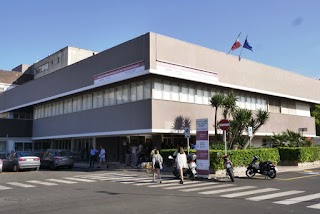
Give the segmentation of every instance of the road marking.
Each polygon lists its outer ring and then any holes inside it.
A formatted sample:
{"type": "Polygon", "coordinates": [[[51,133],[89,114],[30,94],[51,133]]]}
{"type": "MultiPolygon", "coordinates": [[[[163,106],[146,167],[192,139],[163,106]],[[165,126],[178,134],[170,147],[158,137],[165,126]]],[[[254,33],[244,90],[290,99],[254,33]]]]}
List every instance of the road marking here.
{"type": "MultiPolygon", "coordinates": [[[[134,184],[135,185],[140,186],[147,185],[151,185],[151,184],[155,185],[158,183],[153,183],[152,180],[152,178],[150,178],[150,182],[146,181],[142,181],[138,183],[134,184]]],[[[163,184],[171,183],[175,182],[177,183],[180,181],[178,180],[175,179],[171,180],[162,180],[163,184]]]]}
{"type": "Polygon", "coordinates": [[[12,188],[4,186],[1,186],[0,184],[0,190],[3,190],[12,189],[12,188]]]}
{"type": "Polygon", "coordinates": [[[204,195],[214,194],[226,192],[235,191],[246,189],[257,188],[254,186],[244,186],[242,187],[237,187],[225,189],[214,190],[212,191],[199,192],[199,194],[206,194],[204,195]]]}
{"type": "Polygon", "coordinates": [[[315,193],[317,194],[314,194],[298,197],[285,200],[273,202],[274,203],[278,204],[289,205],[298,203],[311,200],[315,199],[320,198],[320,193],[315,193]]]}
{"type": "Polygon", "coordinates": [[[280,189],[270,188],[266,188],[264,189],[260,189],[248,191],[236,193],[229,194],[223,195],[221,196],[224,197],[231,198],[243,196],[254,194],[261,193],[269,192],[278,190],[280,189]]]}
{"type": "Polygon", "coordinates": [[[63,183],[68,184],[72,184],[79,183],[74,181],[70,181],[59,179],[46,179],[46,180],[54,182],[63,183]]]}
{"type": "Polygon", "coordinates": [[[131,184],[136,183],[140,181],[150,181],[150,178],[140,178],[134,181],[129,180],[125,181],[127,180],[121,181],[116,181],[124,184],[131,184]]]}
{"type": "Polygon", "coordinates": [[[312,205],[310,206],[306,206],[309,208],[320,209],[320,202],[319,204],[312,205]]]}
{"type": "Polygon", "coordinates": [[[70,177],[66,177],[63,179],[73,180],[74,181],[89,182],[97,182],[94,180],[85,179],[70,177]]]}
{"type": "MultiPolygon", "coordinates": [[[[177,183],[173,183],[173,182],[168,184],[154,185],[147,186],[152,188],[155,187],[164,187],[175,186],[179,185],[180,186],[182,185],[178,182],[180,181],[175,180],[176,182],[177,183]]],[[[198,183],[201,181],[185,181],[184,184],[189,184],[198,183]]]]}
{"type": "Polygon", "coordinates": [[[180,191],[186,192],[197,191],[201,190],[212,189],[224,187],[230,187],[235,185],[233,184],[225,184],[219,185],[216,183],[212,183],[212,186],[207,186],[203,187],[193,188],[181,190],[180,191]]]}
{"type": "Polygon", "coordinates": [[[55,183],[45,182],[34,180],[29,180],[31,181],[27,181],[27,182],[35,184],[39,184],[47,186],[50,186],[59,185],[55,183]]]}
{"type": "Polygon", "coordinates": [[[311,175],[307,175],[298,177],[288,178],[284,179],[276,178],[276,180],[284,181],[293,180],[307,178],[316,176],[320,176],[319,174],[313,174],[311,175]]]}
{"type": "Polygon", "coordinates": [[[212,183],[213,182],[204,182],[206,183],[195,184],[183,185],[172,187],[167,187],[163,189],[182,189],[192,187],[208,186],[210,185],[211,187],[212,183]]]}
{"type": "Polygon", "coordinates": [[[27,188],[36,187],[36,186],[28,184],[21,183],[15,182],[8,182],[7,184],[20,187],[27,188]]]}
{"type": "Polygon", "coordinates": [[[292,190],[293,191],[288,191],[277,193],[271,194],[260,196],[250,198],[246,198],[246,200],[257,201],[261,201],[263,200],[275,198],[284,196],[296,194],[305,192],[306,191],[302,191],[292,190]]]}

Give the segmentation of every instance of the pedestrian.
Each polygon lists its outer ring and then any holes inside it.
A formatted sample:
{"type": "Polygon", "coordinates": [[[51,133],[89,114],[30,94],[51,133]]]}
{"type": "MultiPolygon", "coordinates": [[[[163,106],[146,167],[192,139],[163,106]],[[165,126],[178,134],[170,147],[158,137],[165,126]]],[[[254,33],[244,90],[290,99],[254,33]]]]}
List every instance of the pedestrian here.
{"type": "Polygon", "coordinates": [[[96,150],[93,146],[91,146],[90,153],[90,167],[89,168],[91,168],[91,167],[94,168],[94,164],[96,160],[96,155],[98,152],[97,148],[96,150]]]}
{"type": "Polygon", "coordinates": [[[158,150],[155,150],[155,153],[152,158],[153,175],[153,182],[155,182],[155,174],[159,175],[158,176],[159,182],[162,183],[160,172],[161,168],[162,170],[163,164],[163,159],[161,155],[160,155],[158,150]]]}
{"type": "Polygon", "coordinates": [[[100,146],[99,161],[99,165],[98,169],[99,168],[103,165],[106,167],[104,168],[107,168],[106,161],[106,153],[105,149],[101,146],[100,146]]]}
{"type": "Polygon", "coordinates": [[[187,162],[187,158],[185,153],[182,146],[181,148],[180,146],[179,152],[176,157],[175,162],[176,166],[179,171],[180,177],[180,184],[183,184],[184,180],[183,172],[185,168],[188,168],[187,162]]]}
{"type": "Polygon", "coordinates": [[[131,164],[132,166],[136,166],[137,160],[137,147],[135,143],[133,145],[132,143],[131,150],[131,164]]]}
{"type": "Polygon", "coordinates": [[[125,151],[125,162],[127,166],[130,166],[130,162],[131,158],[130,159],[131,155],[131,149],[128,142],[127,144],[126,142],[125,151]]]}

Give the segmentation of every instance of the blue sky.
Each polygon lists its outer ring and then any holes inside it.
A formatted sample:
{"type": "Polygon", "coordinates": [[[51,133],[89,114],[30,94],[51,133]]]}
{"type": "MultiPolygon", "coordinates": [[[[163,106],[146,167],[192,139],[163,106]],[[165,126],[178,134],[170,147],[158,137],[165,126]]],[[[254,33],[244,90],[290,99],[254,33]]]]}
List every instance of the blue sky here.
{"type": "MultiPolygon", "coordinates": [[[[10,70],[20,64],[31,64],[67,46],[71,46],[98,51],[102,51],[148,32],[154,32],[223,52],[228,52],[236,37],[241,32],[240,40],[243,45],[247,33],[249,42],[254,52],[244,49],[242,53],[242,58],[277,67],[312,78],[320,79],[320,23],[320,0],[270,0],[266,1],[248,0],[229,0],[225,1],[205,0],[163,0],[159,1],[147,0],[92,0],[88,1],[80,0],[60,0],[50,1],[30,0],[26,1],[20,0],[0,1],[0,70],[10,70]]],[[[240,48],[230,53],[238,56],[240,48]]]]}

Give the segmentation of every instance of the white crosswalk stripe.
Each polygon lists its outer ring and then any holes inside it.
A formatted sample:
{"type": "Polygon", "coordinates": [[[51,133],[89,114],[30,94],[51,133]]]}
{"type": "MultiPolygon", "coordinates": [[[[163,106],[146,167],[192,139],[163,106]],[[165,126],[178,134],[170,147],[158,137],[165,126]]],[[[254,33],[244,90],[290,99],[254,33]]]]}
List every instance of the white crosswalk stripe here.
{"type": "Polygon", "coordinates": [[[235,185],[231,184],[225,184],[219,185],[216,183],[212,183],[212,185],[210,186],[200,187],[187,189],[179,190],[183,192],[188,192],[197,191],[211,189],[226,187],[230,187],[235,185]]]}
{"type": "Polygon", "coordinates": [[[246,198],[246,200],[256,201],[260,201],[264,200],[271,199],[275,198],[280,197],[291,195],[302,193],[305,191],[291,190],[293,191],[288,191],[277,193],[276,193],[265,195],[249,198],[246,198]]]}
{"type": "Polygon", "coordinates": [[[319,204],[311,205],[312,206],[307,206],[308,208],[319,209],[320,209],[320,202],[319,204]]]}
{"type": "Polygon", "coordinates": [[[48,186],[52,186],[57,185],[59,184],[49,182],[45,182],[36,180],[29,180],[31,181],[26,181],[30,183],[43,185],[48,186]]]}
{"type": "Polygon", "coordinates": [[[59,179],[46,179],[46,180],[59,183],[72,184],[78,183],[79,182],[65,180],[59,179]]]}
{"type": "Polygon", "coordinates": [[[212,183],[213,182],[207,182],[203,183],[200,183],[196,184],[184,185],[186,184],[172,187],[166,187],[163,189],[169,189],[167,190],[174,189],[183,189],[193,187],[209,186],[210,185],[211,187],[212,183]]]}
{"type": "Polygon", "coordinates": [[[201,194],[206,194],[204,195],[214,194],[226,192],[236,191],[246,189],[257,188],[254,186],[244,186],[242,187],[237,187],[225,189],[216,190],[201,192],[198,193],[201,194]]]}
{"type": "Polygon", "coordinates": [[[4,186],[1,186],[0,184],[0,190],[5,190],[12,189],[12,188],[4,186]]]}
{"type": "Polygon", "coordinates": [[[11,185],[25,188],[29,188],[36,187],[36,186],[30,184],[26,184],[17,182],[8,182],[7,184],[11,185]]]}
{"type": "Polygon", "coordinates": [[[279,190],[280,189],[270,188],[266,188],[264,189],[260,189],[248,191],[236,193],[229,194],[223,195],[220,196],[224,197],[231,198],[244,196],[249,195],[268,192],[279,190]]]}
{"type": "MultiPolygon", "coordinates": [[[[140,186],[148,185],[152,184],[155,185],[158,183],[153,183],[152,180],[152,178],[150,178],[150,183],[149,181],[143,182],[145,181],[142,181],[133,185],[140,186]]],[[[163,179],[162,182],[163,184],[172,183],[177,183],[177,185],[179,181],[175,179],[171,180],[169,180],[163,179]]]]}
{"type": "Polygon", "coordinates": [[[73,180],[74,181],[89,182],[97,182],[95,180],[85,179],[70,177],[66,177],[63,179],[73,180]]]}
{"type": "Polygon", "coordinates": [[[320,198],[320,193],[316,193],[316,194],[307,195],[299,197],[293,198],[292,198],[285,200],[273,202],[274,203],[278,204],[289,205],[298,203],[311,200],[320,198]]]}
{"type": "MultiPolygon", "coordinates": [[[[151,188],[158,187],[162,187],[160,188],[164,187],[168,187],[171,186],[182,185],[179,183],[180,182],[176,180],[176,183],[174,183],[164,184],[164,183],[160,185],[154,185],[146,186],[151,188]]],[[[185,182],[183,183],[185,184],[198,183],[201,181],[187,181],[185,182]]]]}

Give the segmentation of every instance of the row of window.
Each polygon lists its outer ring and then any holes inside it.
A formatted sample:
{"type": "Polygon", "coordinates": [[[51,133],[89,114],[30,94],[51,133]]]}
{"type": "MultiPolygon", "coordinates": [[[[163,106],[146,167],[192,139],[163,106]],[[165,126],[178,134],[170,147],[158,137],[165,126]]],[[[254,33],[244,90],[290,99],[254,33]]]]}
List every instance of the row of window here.
{"type": "Polygon", "coordinates": [[[59,100],[59,101],[42,105],[36,107],[34,113],[34,119],[41,118],[82,111],[91,109],[120,104],[142,100],[151,98],[151,85],[150,81],[140,81],[142,82],[137,82],[127,85],[123,85],[116,87],[103,90],[91,93],[87,93],[83,95],[65,99],[59,100]]]}
{"type": "MultiPolygon", "coordinates": [[[[157,79],[153,81],[149,80],[137,82],[125,85],[121,85],[116,87],[94,92],[71,98],[63,99],[56,102],[40,105],[35,108],[34,115],[34,119],[47,117],[81,111],[108,106],[116,105],[150,98],[174,101],[210,105],[210,98],[216,93],[225,93],[222,91],[218,91],[217,89],[198,86],[191,84],[180,84],[173,82],[157,79]]],[[[262,96],[250,94],[238,93],[237,96],[237,107],[244,108],[251,110],[259,110],[257,109],[267,110],[270,112],[290,114],[295,114],[295,102],[291,100],[290,105],[286,108],[282,107],[279,99],[269,99],[270,103],[268,109],[268,100],[262,96]]]]}

